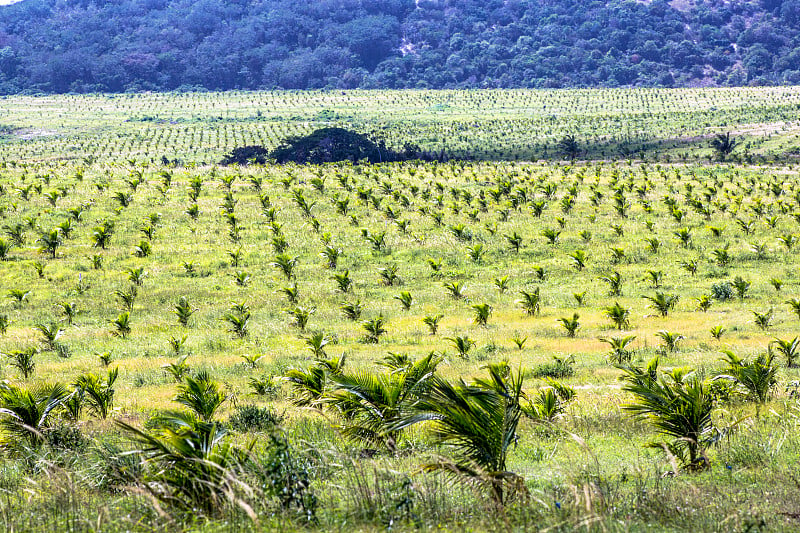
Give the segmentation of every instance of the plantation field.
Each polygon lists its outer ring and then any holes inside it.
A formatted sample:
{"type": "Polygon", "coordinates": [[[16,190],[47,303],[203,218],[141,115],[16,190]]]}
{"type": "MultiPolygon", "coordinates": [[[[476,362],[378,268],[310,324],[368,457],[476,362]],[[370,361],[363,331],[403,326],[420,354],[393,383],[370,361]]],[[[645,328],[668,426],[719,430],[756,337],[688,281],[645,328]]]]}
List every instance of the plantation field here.
{"type": "Polygon", "coordinates": [[[3,97],[0,109],[0,124],[10,140],[24,140],[13,147],[14,158],[80,161],[137,159],[143,161],[179,158],[184,163],[213,163],[234,146],[258,144],[272,148],[287,136],[304,134],[324,125],[345,125],[381,136],[389,146],[401,147],[410,140],[430,151],[466,159],[516,160],[556,159],[561,156],[555,144],[566,134],[574,134],[580,142],[583,157],[590,159],[614,159],[643,156],[668,160],[708,160],[712,154],[708,147],[708,136],[732,130],[742,142],[737,156],[748,161],[793,160],[797,155],[800,91],[796,86],[771,88],[585,90],[382,91],[174,93],[88,96],[58,96],[3,97]]]}
{"type": "Polygon", "coordinates": [[[0,351],[4,355],[0,401],[8,409],[45,384],[63,383],[64,391],[32,428],[2,411],[6,455],[0,469],[0,518],[7,530],[391,529],[796,530],[800,518],[798,369],[800,309],[800,181],[793,165],[798,88],[708,90],[236,93],[5,98],[0,119],[8,134],[0,149],[0,351]],[[395,147],[413,141],[430,150],[484,161],[222,167],[212,164],[235,145],[275,146],[284,138],[332,123],[380,133],[395,147]],[[448,388],[497,418],[460,426],[462,439],[440,443],[443,397],[426,396],[448,388]],[[631,374],[658,356],[660,365],[644,383],[684,398],[695,413],[675,413],[679,399],[648,419],[627,408],[646,403],[631,374]],[[708,137],[730,130],[738,142],[731,162],[713,161],[708,137]],[[583,150],[577,162],[558,161],[557,142],[573,133],[583,150]],[[657,424],[670,418],[683,428],[694,415],[701,430],[694,440],[657,424]],[[477,439],[498,461],[476,460],[477,439]],[[200,442],[214,442],[203,456],[187,450],[200,442]],[[491,376],[495,385],[458,386],[491,376]],[[426,463],[446,472],[420,472],[426,463]]]}

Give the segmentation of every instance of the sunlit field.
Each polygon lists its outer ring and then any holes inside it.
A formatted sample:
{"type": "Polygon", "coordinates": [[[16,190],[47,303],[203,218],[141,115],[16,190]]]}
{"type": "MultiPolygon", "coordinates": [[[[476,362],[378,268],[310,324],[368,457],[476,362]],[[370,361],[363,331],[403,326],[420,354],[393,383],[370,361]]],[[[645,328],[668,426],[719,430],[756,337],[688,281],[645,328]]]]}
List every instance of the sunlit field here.
{"type": "Polygon", "coordinates": [[[11,410],[28,391],[39,400],[35,425],[0,411],[6,455],[0,471],[0,518],[8,530],[381,529],[793,530],[798,527],[800,311],[800,185],[794,163],[800,89],[783,87],[764,89],[576,91],[195,93],[4,98],[0,116],[6,139],[0,147],[0,350],[3,356],[1,406],[11,410]],[[257,144],[272,148],[285,139],[331,123],[376,135],[397,148],[411,141],[444,159],[440,162],[224,167],[216,164],[232,147],[257,144]],[[457,410],[480,433],[441,440],[441,412],[419,409],[447,385],[469,400],[484,394],[502,415],[497,427],[457,410]],[[635,384],[679,397],[657,409],[630,410],[650,404],[635,384]],[[737,145],[723,160],[708,142],[718,133],[730,133],[737,145]],[[669,416],[697,420],[698,435],[664,428],[669,416]],[[499,462],[482,464],[475,442],[480,438],[499,462]],[[568,162],[562,151],[565,136],[574,136],[579,152],[568,162]],[[211,443],[201,457],[187,450],[200,441],[211,443]]]}

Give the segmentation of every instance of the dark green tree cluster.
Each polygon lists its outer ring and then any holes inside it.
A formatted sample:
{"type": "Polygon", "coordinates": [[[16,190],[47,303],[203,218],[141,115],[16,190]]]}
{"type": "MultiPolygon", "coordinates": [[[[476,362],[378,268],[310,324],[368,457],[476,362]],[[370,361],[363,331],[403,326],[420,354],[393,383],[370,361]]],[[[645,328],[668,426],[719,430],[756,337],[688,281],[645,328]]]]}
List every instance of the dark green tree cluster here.
{"type": "Polygon", "coordinates": [[[765,0],[750,2],[716,2],[705,0],[675,6],[666,0],[648,2],[575,0],[552,2],[485,0],[322,0],[309,3],[275,0],[261,2],[206,0],[156,0],[80,1],[28,0],[0,8],[0,93],[204,89],[414,88],[748,85],[800,83],[800,0],[765,0]]]}

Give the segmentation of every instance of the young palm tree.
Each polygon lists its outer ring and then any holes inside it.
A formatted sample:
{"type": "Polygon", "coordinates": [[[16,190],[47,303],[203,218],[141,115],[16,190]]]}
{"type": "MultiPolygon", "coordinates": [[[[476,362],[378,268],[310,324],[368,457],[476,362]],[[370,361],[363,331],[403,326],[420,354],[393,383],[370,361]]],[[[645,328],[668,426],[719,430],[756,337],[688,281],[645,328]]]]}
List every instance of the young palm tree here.
{"type": "Polygon", "coordinates": [[[658,368],[659,361],[656,356],[645,369],[633,366],[618,366],[623,371],[625,383],[623,390],[633,395],[634,401],[623,408],[637,417],[649,421],[659,433],[673,438],[672,442],[667,444],[669,451],[679,459],[687,470],[701,470],[709,467],[705,451],[706,446],[710,443],[713,425],[711,415],[714,404],[713,397],[698,375],[685,369],[674,369],[670,372],[660,372],[658,368]]]}
{"type": "Polygon", "coordinates": [[[522,290],[519,291],[523,298],[517,301],[521,306],[527,315],[534,316],[540,313],[540,308],[541,300],[539,287],[530,292],[522,290]]]}
{"type": "Polygon", "coordinates": [[[796,337],[790,340],[773,339],[771,346],[774,346],[786,359],[786,365],[789,369],[797,366],[796,361],[800,355],[800,337],[796,337]]]}
{"type": "Polygon", "coordinates": [[[426,315],[422,320],[423,323],[428,326],[430,331],[430,335],[436,335],[437,331],[438,331],[439,321],[443,318],[444,314],[437,314],[435,315],[426,315]]]}
{"type": "Polygon", "coordinates": [[[52,385],[40,384],[26,388],[20,387],[3,381],[0,385],[0,427],[3,431],[4,437],[0,445],[9,448],[19,446],[23,440],[31,446],[37,447],[43,443],[42,430],[46,427],[50,414],[64,402],[69,394],[65,386],[59,383],[52,385]]]}
{"type": "Polygon", "coordinates": [[[661,317],[666,317],[670,310],[674,309],[680,296],[656,291],[655,296],[641,296],[651,302],[650,307],[657,311],[661,317]]]}
{"type": "Polygon", "coordinates": [[[562,317],[558,319],[566,331],[568,337],[573,338],[576,336],[577,331],[580,327],[579,320],[579,315],[576,313],[574,313],[572,318],[562,317]]]}
{"type": "Polygon", "coordinates": [[[205,371],[201,371],[194,377],[186,377],[182,383],[178,385],[178,393],[174,400],[189,409],[204,422],[211,422],[216,412],[222,404],[226,401],[228,397],[222,390],[219,384],[211,378],[210,374],[205,371]]]}
{"type": "Polygon", "coordinates": [[[493,309],[491,305],[487,304],[474,304],[470,307],[475,311],[475,315],[474,322],[478,325],[486,326],[491,315],[493,309]]]}
{"type": "Polygon", "coordinates": [[[10,365],[18,369],[26,381],[35,372],[35,364],[34,357],[38,351],[34,348],[27,348],[29,349],[9,351],[3,355],[5,355],[10,358],[10,365]]]}
{"type": "Polygon", "coordinates": [[[417,399],[417,394],[423,391],[433,375],[438,361],[433,353],[413,365],[402,367],[386,373],[379,374],[363,371],[352,374],[337,374],[330,377],[336,388],[329,395],[327,403],[341,412],[344,418],[341,428],[344,435],[351,439],[382,447],[393,453],[398,450],[398,441],[402,432],[399,422],[401,414],[417,399]]]}
{"type": "Polygon", "coordinates": [[[453,459],[442,459],[424,467],[430,471],[438,470],[487,489],[493,502],[498,505],[504,505],[515,492],[525,490],[522,478],[507,469],[508,451],[517,443],[517,427],[523,411],[520,403],[524,399],[522,372],[512,372],[504,364],[491,364],[487,367],[490,377],[467,384],[463,381],[453,384],[439,377],[433,377],[420,397],[402,418],[397,427],[403,428],[422,422],[431,422],[434,441],[451,449],[455,455],[453,459]]]}
{"type": "Polygon", "coordinates": [[[102,419],[106,419],[113,407],[113,400],[115,391],[113,387],[118,375],[118,368],[108,370],[107,380],[103,381],[101,377],[93,373],[87,373],[78,377],[73,384],[73,387],[80,390],[80,394],[89,404],[93,412],[102,419]]]}
{"type": "Polygon", "coordinates": [[[727,366],[724,372],[719,378],[732,380],[746,390],[751,399],[760,404],[767,402],[773,390],[777,385],[777,378],[778,368],[774,361],[774,354],[769,350],[762,353],[751,361],[746,361],[738,357],[730,350],[721,350],[725,356],[723,360],[727,366]]]}
{"type": "Polygon", "coordinates": [[[55,259],[58,247],[62,244],[63,241],[62,236],[58,229],[54,229],[49,232],[42,233],[38,241],[41,245],[39,251],[44,254],[49,254],[51,258],[55,259]]]}
{"type": "Polygon", "coordinates": [[[245,453],[232,445],[225,428],[220,424],[198,420],[190,413],[170,412],[158,418],[154,428],[146,432],[121,421],[116,421],[141,447],[134,451],[148,468],[143,480],[147,493],[163,503],[187,513],[217,516],[230,504],[237,504],[235,495],[242,485],[235,475],[245,459],[245,453]]]}
{"type": "Polygon", "coordinates": [[[604,309],[604,313],[613,323],[616,328],[620,330],[630,327],[629,319],[630,315],[630,310],[623,307],[616,301],[615,304],[611,306],[606,306],[604,309]]]}

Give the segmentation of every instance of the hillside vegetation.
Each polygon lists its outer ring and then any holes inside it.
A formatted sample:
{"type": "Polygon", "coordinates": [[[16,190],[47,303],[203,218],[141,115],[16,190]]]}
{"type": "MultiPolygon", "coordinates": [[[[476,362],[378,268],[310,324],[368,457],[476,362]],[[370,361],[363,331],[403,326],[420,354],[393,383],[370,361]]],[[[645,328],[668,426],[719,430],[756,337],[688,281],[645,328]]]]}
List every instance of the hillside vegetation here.
{"type": "Polygon", "coordinates": [[[511,0],[324,0],[308,2],[281,0],[223,2],[219,0],[121,0],[110,2],[87,0],[26,0],[0,9],[0,92],[9,94],[27,91],[80,92],[143,90],[172,90],[189,87],[210,89],[401,88],[687,86],[704,85],[790,84],[800,82],[800,0],[647,2],[570,0],[556,2],[511,0]]]}

